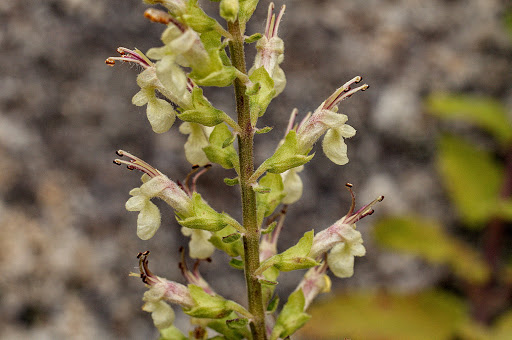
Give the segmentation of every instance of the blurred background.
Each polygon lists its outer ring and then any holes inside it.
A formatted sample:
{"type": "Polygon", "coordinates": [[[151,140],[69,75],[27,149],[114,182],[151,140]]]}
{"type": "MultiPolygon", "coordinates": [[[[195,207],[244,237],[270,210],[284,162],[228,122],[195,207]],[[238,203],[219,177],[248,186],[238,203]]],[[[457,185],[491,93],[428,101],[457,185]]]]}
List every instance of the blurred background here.
{"type": "MultiPolygon", "coordinates": [[[[279,32],[285,43],[285,62],[281,65],[287,76],[287,89],[274,100],[260,124],[276,127],[269,134],[256,137],[256,164],[271,155],[285,128],[291,110],[296,107],[301,117],[315,108],[340,85],[358,74],[371,87],[339,105],[358,134],[347,142],[350,162],[342,168],[331,163],[317,145],[315,158],[300,175],[304,182],[304,197],[289,208],[280,250],[286,249],[312,228],[319,232],[347,213],[351,199],[343,184],[353,183],[358,207],[381,195],[387,196],[373,215],[357,224],[364,237],[367,256],[356,259],[355,274],[351,279],[333,279],[333,292],[320,297],[312,312],[318,318],[303,330],[302,339],[397,339],[512,338],[510,306],[512,274],[510,220],[510,166],[512,87],[512,24],[508,0],[322,0],[312,1],[290,0],[279,32]]],[[[151,249],[150,267],[157,275],[184,283],[178,268],[179,246],[187,243],[170,211],[163,211],[163,224],[153,239],[143,242],[136,237],[136,214],[123,209],[129,191],[140,184],[139,174],[112,165],[116,150],[122,148],[139,156],[175,180],[184,179],[190,169],[182,151],[186,137],[178,132],[177,124],[168,132],[157,136],[151,130],[143,108],[133,106],[130,99],[138,90],[135,80],[139,70],[126,64],[108,68],[103,60],[115,54],[118,46],[143,50],[162,45],[159,38],[164,26],[148,22],[143,16],[146,6],[137,0],[21,0],[0,2],[0,250],[0,339],[150,339],[159,336],[148,313],[141,311],[144,284],[127,273],[137,270],[137,252],[151,249]]],[[[234,176],[217,166],[200,178],[198,189],[212,206],[240,218],[237,188],[224,186],[221,178],[234,176]]],[[[225,265],[226,257],[216,252],[210,264],[201,264],[201,273],[220,294],[239,299],[245,291],[242,273],[225,265]]],[[[210,102],[229,113],[233,113],[231,88],[206,90],[210,102]]],[[[262,1],[247,29],[247,35],[263,31],[268,1],[262,1]]],[[[294,289],[302,273],[282,274],[277,291],[284,296],[294,289]]],[[[215,13],[216,3],[203,2],[209,13],[215,13]]],[[[177,325],[186,328],[188,323],[178,314],[177,325]]],[[[253,59],[254,47],[248,46],[249,61],[253,59]]]]}

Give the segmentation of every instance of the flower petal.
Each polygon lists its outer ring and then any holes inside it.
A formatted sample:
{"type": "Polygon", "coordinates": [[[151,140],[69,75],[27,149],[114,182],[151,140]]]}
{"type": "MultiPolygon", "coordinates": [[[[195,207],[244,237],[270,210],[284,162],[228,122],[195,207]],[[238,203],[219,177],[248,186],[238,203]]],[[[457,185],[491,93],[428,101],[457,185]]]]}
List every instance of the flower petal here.
{"type": "Polygon", "coordinates": [[[296,168],[291,169],[281,174],[283,181],[284,190],[283,191],[286,195],[282,200],[282,204],[290,204],[294,203],[300,199],[302,195],[303,188],[303,184],[301,178],[297,173],[301,171],[305,167],[301,166],[296,168]]]}
{"type": "Polygon", "coordinates": [[[136,195],[128,199],[128,200],[125,205],[126,210],[131,211],[141,211],[146,205],[149,201],[148,197],[147,197],[143,195],[136,195]]]}
{"type": "Polygon", "coordinates": [[[154,204],[152,202],[148,201],[145,207],[140,212],[138,216],[137,223],[137,235],[140,239],[145,240],[152,238],[160,226],[161,220],[161,216],[158,207],[154,204]]]}
{"type": "Polygon", "coordinates": [[[346,164],[349,160],[347,156],[347,146],[344,142],[343,137],[340,133],[338,129],[329,129],[326,134],[323,140],[322,144],[324,153],[333,163],[340,165],[346,164]]]}
{"type": "Polygon", "coordinates": [[[162,133],[168,131],[173,124],[176,118],[176,115],[173,108],[171,104],[162,99],[156,98],[149,101],[147,107],[147,116],[152,128],[155,133],[162,133]]]}

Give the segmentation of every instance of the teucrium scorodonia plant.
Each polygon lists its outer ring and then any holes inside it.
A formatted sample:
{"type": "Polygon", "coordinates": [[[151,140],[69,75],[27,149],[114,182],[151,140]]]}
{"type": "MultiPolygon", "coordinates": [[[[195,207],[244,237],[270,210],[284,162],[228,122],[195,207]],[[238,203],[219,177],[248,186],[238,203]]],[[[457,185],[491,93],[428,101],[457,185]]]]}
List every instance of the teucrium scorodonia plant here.
{"type": "MultiPolygon", "coordinates": [[[[284,59],[284,44],[278,33],[285,6],[275,16],[274,5],[270,4],[264,33],[245,36],[245,26],[257,6],[258,0],[221,0],[219,4],[220,15],[226,22],[225,27],[206,14],[195,0],[144,0],[149,4],[163,5],[167,11],[151,8],[145,12],[145,17],[154,22],[166,25],[161,37],[163,46],[150,49],[146,54],[136,49],[118,48],[120,56],[108,58],[106,64],[113,65],[118,61],[134,63],[143,68],[136,81],[141,90],[133,96],[132,104],[146,107],[147,117],[154,132],[163,133],[169,130],[177,118],[182,121],[179,131],[188,136],[184,148],[186,158],[194,167],[183,184],[174,181],[141,159],[123,150],[118,151],[119,158],[114,162],[143,172],[142,185],[130,191],[131,198],[126,202],[126,210],[138,212],[137,235],[145,241],[153,237],[161,223],[161,214],[151,199],[160,198],[173,209],[182,233],[190,238],[188,256],[197,259],[207,259],[216,248],[232,256],[231,265],[244,270],[247,286],[248,308],[219,296],[199,274],[197,266],[190,272],[183,257],[180,267],[188,286],[156,276],[148,268],[148,252],[139,253],[140,276],[150,289],[144,294],[144,310],[151,312],[154,323],[164,339],[187,339],[173,324],[174,313],[169,304],[179,305],[192,319],[196,326],[191,339],[207,338],[207,328],[222,334],[215,339],[282,339],[292,334],[310,318],[305,311],[318,294],[329,290],[330,282],[326,273],[329,268],[338,277],[352,277],[355,256],[363,256],[365,252],[361,235],[355,228],[355,222],[373,212],[372,207],[380,198],[356,211],[353,202],[346,215],[329,227],[315,234],[313,230],[305,233],[295,246],[278,254],[277,243],[288,205],[298,201],[302,194],[302,184],[299,173],[313,157],[312,148],[323,137],[322,147],[326,156],[337,165],[348,163],[346,139],[355,135],[355,129],[346,124],[348,117],[338,111],[338,104],[358,91],[368,89],[367,85],[350,88],[362,78],[357,76],[340,87],[314,110],[296,124],[297,110],[293,110],[282,140],[276,147],[274,154],[254,169],[253,138],[271,129],[257,127],[259,117],[264,115],[271,101],[286,87],[286,77],[280,65],[284,59]],[[218,211],[196,191],[196,179],[215,163],[236,173],[225,179],[226,184],[240,186],[243,221],[239,223],[227,213],[218,211]],[[303,280],[280,309],[273,291],[280,272],[308,268],[303,280]],[[231,86],[235,87],[236,115],[219,110],[205,96],[201,86],[231,86]],[[255,43],[256,53],[254,64],[247,72],[244,48],[247,43],[255,43]]],[[[347,184],[353,198],[351,185],[347,184]]]]}

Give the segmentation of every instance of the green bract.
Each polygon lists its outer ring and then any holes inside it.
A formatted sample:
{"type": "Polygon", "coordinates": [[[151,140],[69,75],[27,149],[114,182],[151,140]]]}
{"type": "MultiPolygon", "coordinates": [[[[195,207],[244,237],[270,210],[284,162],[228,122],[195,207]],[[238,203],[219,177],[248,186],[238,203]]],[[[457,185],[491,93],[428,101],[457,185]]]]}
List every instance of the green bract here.
{"type": "Polygon", "coordinates": [[[247,94],[249,95],[251,116],[251,121],[254,126],[258,118],[262,116],[265,112],[269,104],[274,97],[276,92],[274,88],[274,82],[267,72],[263,66],[254,71],[249,77],[253,84],[250,88],[248,88],[247,94]]]}
{"type": "Polygon", "coordinates": [[[261,164],[256,173],[262,173],[265,171],[272,173],[281,173],[285,171],[305,164],[313,158],[314,154],[308,156],[299,152],[296,132],[291,129],[287,135],[282,145],[278,147],[273,156],[269,158],[261,164]]]}
{"type": "Polygon", "coordinates": [[[232,138],[232,133],[229,129],[225,124],[218,124],[214,129],[210,135],[209,141],[209,145],[202,149],[210,161],[214,163],[220,164],[223,168],[228,169],[234,168],[238,171],[238,155],[235,149],[232,144],[225,147],[223,147],[225,141],[232,138]]]}
{"type": "Polygon", "coordinates": [[[218,231],[233,223],[233,219],[226,214],[217,212],[206,203],[201,197],[201,195],[195,192],[192,197],[192,202],[193,208],[189,215],[184,217],[177,215],[177,222],[184,227],[195,229],[200,229],[210,231],[218,231]]]}
{"type": "Polygon", "coordinates": [[[203,96],[203,91],[200,87],[195,87],[192,92],[192,108],[178,115],[178,119],[179,118],[184,121],[196,123],[211,127],[219,124],[223,122],[226,116],[226,114],[222,111],[214,108],[210,102],[203,96]]]}
{"type": "Polygon", "coordinates": [[[190,284],[188,287],[191,296],[195,303],[193,307],[185,311],[185,313],[191,316],[199,318],[204,318],[219,319],[231,314],[234,311],[248,313],[244,308],[231,300],[227,300],[217,295],[211,295],[207,293],[200,287],[190,284]]]}
{"type": "Polygon", "coordinates": [[[310,268],[319,264],[319,263],[312,258],[308,257],[313,243],[314,231],[306,232],[296,245],[279,254],[275,255],[263,262],[261,264],[257,271],[258,273],[262,273],[268,268],[272,266],[276,267],[280,271],[289,271],[310,268]]]}
{"type": "Polygon", "coordinates": [[[257,202],[258,224],[262,223],[264,217],[271,215],[280,203],[282,199],[285,195],[283,193],[283,183],[280,175],[278,174],[267,173],[259,182],[259,186],[270,189],[268,193],[257,193],[257,202]]]}

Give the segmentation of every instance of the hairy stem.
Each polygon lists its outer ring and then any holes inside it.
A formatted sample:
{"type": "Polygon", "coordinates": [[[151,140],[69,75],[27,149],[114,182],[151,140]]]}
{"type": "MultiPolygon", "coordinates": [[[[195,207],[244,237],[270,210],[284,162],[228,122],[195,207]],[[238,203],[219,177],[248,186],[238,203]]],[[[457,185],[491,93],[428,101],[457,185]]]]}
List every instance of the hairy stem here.
{"type": "MultiPolygon", "coordinates": [[[[249,100],[246,94],[246,85],[237,77],[234,82],[238,121],[240,132],[238,136],[240,169],[240,184],[242,200],[243,224],[246,232],[243,238],[244,248],[245,273],[249,306],[249,310],[253,317],[251,324],[251,329],[254,340],[266,340],[265,323],[265,310],[263,304],[261,284],[253,273],[259,266],[259,242],[260,242],[256,210],[256,197],[249,181],[254,171],[253,156],[253,146],[254,128],[251,123],[250,117],[249,100]]],[[[244,49],[244,41],[239,22],[235,20],[234,24],[228,22],[228,30],[232,37],[229,46],[232,63],[240,72],[246,74],[246,69],[244,49]]]]}

